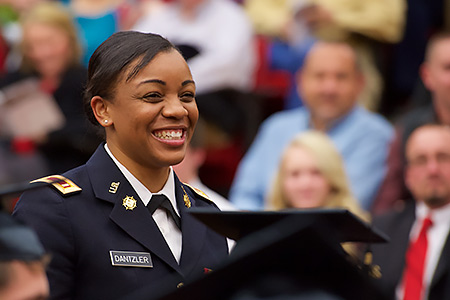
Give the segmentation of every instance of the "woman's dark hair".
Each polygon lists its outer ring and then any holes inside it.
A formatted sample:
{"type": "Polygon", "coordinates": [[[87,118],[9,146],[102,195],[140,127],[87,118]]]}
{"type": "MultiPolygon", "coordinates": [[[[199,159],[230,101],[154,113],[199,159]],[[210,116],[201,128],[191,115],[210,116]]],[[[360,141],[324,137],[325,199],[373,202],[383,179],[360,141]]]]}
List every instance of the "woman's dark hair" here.
{"type": "Polygon", "coordinates": [[[92,111],[90,104],[92,97],[98,96],[111,101],[115,92],[115,86],[121,77],[125,76],[127,82],[134,77],[159,53],[178,49],[167,40],[159,35],[150,33],[142,33],[134,31],[122,31],[112,35],[99,46],[90,58],[88,70],[88,77],[84,97],[84,109],[89,121],[95,125],[99,125],[92,111]],[[137,59],[141,59],[133,68],[129,70],[128,75],[123,72],[128,69],[129,65],[137,59]]]}

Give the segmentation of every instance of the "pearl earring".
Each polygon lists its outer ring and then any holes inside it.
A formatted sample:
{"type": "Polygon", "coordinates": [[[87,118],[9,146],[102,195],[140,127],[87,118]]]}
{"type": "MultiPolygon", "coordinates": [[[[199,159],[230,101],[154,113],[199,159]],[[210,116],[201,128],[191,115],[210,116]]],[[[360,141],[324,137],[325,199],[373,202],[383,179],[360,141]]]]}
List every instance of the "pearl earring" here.
{"type": "Polygon", "coordinates": [[[104,123],[107,124],[108,122],[108,120],[104,120],[104,123]]]}

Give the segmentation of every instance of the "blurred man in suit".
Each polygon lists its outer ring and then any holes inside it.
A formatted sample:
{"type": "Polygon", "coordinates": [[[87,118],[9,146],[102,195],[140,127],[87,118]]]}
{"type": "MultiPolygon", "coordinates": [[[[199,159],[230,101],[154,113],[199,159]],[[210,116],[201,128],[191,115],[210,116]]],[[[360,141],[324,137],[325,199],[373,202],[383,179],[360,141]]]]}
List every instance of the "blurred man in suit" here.
{"type": "Polygon", "coordinates": [[[410,194],[404,183],[404,169],[406,164],[405,153],[405,145],[408,138],[414,130],[422,125],[432,123],[440,124],[450,126],[450,32],[441,32],[434,35],[428,42],[425,60],[422,65],[420,74],[423,82],[426,88],[431,94],[430,99],[426,96],[422,96],[422,103],[426,103],[403,116],[396,124],[396,133],[390,148],[387,163],[388,170],[384,181],[375,200],[371,210],[375,214],[379,214],[388,210],[398,201],[410,198],[410,194]]]}
{"type": "Polygon", "coordinates": [[[373,247],[374,262],[381,266],[383,277],[378,281],[384,292],[393,299],[424,299],[435,300],[446,299],[444,295],[450,292],[450,285],[446,284],[450,279],[450,242],[448,238],[450,223],[450,128],[439,125],[424,125],[415,130],[411,135],[406,144],[406,154],[407,164],[405,172],[405,182],[415,201],[408,201],[403,208],[379,217],[374,220],[374,225],[386,233],[390,238],[390,243],[373,247]]]}

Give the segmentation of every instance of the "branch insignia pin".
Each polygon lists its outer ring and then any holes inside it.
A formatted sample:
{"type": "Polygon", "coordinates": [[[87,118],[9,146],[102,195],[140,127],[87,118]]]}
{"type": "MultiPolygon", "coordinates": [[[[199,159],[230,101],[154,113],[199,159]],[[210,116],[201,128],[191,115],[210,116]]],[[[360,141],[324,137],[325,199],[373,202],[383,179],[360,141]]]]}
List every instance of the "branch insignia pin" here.
{"type": "Polygon", "coordinates": [[[137,207],[136,206],[137,201],[135,200],[133,196],[125,196],[127,197],[123,198],[123,205],[126,209],[127,210],[132,210],[137,207]]]}

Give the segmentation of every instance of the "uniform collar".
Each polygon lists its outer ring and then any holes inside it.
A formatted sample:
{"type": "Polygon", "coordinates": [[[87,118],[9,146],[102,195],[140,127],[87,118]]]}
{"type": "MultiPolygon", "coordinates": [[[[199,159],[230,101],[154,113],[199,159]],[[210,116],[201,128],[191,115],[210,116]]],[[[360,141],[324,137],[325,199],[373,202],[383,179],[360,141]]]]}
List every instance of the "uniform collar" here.
{"type": "Polygon", "coordinates": [[[167,180],[163,188],[159,191],[155,193],[151,193],[129,170],[116,159],[110,150],[106,143],[104,147],[106,151],[111,158],[127,180],[136,192],[141,200],[145,206],[150,202],[152,195],[157,194],[163,194],[169,199],[177,214],[180,216],[176,202],[175,191],[175,187],[174,172],[172,167],[170,167],[169,175],[167,180]]]}

